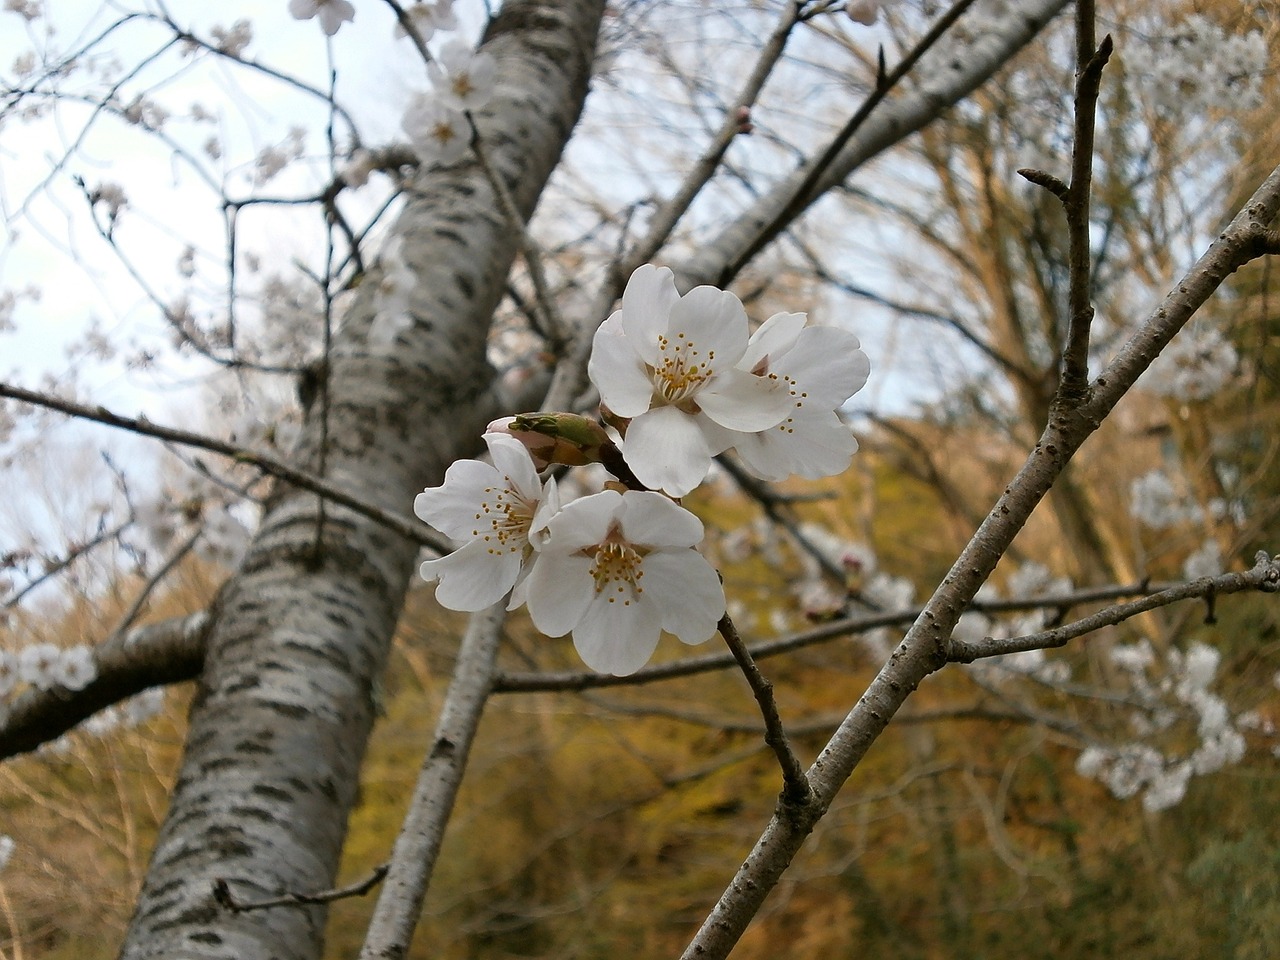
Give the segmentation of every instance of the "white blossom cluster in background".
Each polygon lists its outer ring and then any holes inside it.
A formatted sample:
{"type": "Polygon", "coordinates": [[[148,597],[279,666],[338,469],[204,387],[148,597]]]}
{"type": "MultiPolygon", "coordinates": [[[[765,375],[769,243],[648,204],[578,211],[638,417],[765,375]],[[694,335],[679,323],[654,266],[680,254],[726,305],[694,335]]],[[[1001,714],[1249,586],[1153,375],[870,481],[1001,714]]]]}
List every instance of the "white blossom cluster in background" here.
{"type": "Polygon", "coordinates": [[[1138,386],[1158,395],[1181,401],[1202,401],[1218,393],[1231,379],[1236,371],[1238,356],[1234,346],[1214,327],[1206,325],[1194,325],[1183,329],[1168,345],[1138,380],[1138,386]]]}
{"type": "Polygon", "coordinates": [[[1165,530],[1184,523],[1197,522],[1203,518],[1203,510],[1199,505],[1178,490],[1169,476],[1157,468],[1133,480],[1130,486],[1130,515],[1146,526],[1154,530],[1165,530]]]}
{"type": "Polygon", "coordinates": [[[1174,27],[1153,25],[1146,37],[1136,37],[1120,49],[1127,80],[1158,113],[1195,116],[1215,111],[1238,112],[1258,106],[1261,101],[1261,79],[1268,68],[1269,54],[1266,40],[1261,31],[1254,31],[1242,36],[1229,33],[1206,15],[1193,14],[1174,27]]]}
{"type": "Polygon", "coordinates": [[[1147,641],[1116,647],[1108,654],[1113,665],[1125,676],[1127,701],[1131,704],[1130,724],[1136,740],[1113,746],[1093,745],[1083,751],[1076,762],[1076,772],[1102,783],[1119,800],[1142,794],[1143,807],[1151,812],[1166,809],[1182,801],[1191,777],[1206,775],[1240,762],[1247,746],[1240,728],[1255,728],[1266,734],[1274,733],[1263,720],[1246,713],[1233,718],[1225,700],[1209,690],[1217,675],[1221,656],[1215,648],[1195,641],[1184,653],[1174,649],[1159,659],[1147,641]],[[1158,680],[1151,675],[1159,667],[1158,680]]]}
{"type": "Polygon", "coordinates": [[[36,643],[25,647],[16,653],[0,651],[0,698],[7,696],[22,683],[43,690],[59,688],[71,691],[81,690],[95,678],[97,673],[92,648],[82,645],[62,648],[50,643],[36,643]]]}
{"type": "MultiPolygon", "coordinates": [[[[1071,677],[1071,666],[1065,660],[1049,658],[1044,650],[1034,649],[980,660],[968,665],[967,669],[987,682],[1002,683],[1021,675],[1049,685],[1066,683],[1071,677]]],[[[996,618],[976,609],[962,614],[953,633],[955,639],[966,642],[975,642],[987,637],[1005,639],[1037,633],[1049,627],[1053,611],[1045,609],[1033,609],[996,618]]],[[[1032,561],[1019,566],[1006,580],[1006,589],[1010,600],[1034,600],[1069,594],[1074,587],[1069,577],[1055,577],[1046,566],[1032,561]]],[[[999,590],[993,584],[986,584],[974,598],[979,602],[994,602],[1001,599],[999,590]]]]}
{"type": "Polygon", "coordinates": [[[575,647],[590,668],[623,676],[648,662],[664,630],[691,644],[712,637],[727,603],[717,572],[697,550],[704,537],[703,523],[677,502],[707,479],[715,455],[732,450],[748,471],[764,479],[829,476],[846,469],[858,445],[837,411],[866,382],[870,365],[853,334],[834,328],[807,326],[805,314],[777,313],[751,334],[745,309],[734,294],[706,285],[679,295],[671,270],[644,264],[629,279],[619,309],[601,324],[594,339],[587,371],[601,398],[601,421],[555,412],[524,415],[494,423],[484,437],[493,463],[462,459],[448,468],[444,484],[417,495],[414,513],[461,544],[452,554],[422,563],[423,579],[438,581],[436,599],[451,610],[480,611],[511,593],[509,608],[526,605],[535,627],[551,637],[572,633],[575,647]],[[600,462],[619,479],[605,490],[564,503],[556,480],[542,481],[536,472],[552,463],[579,466],[600,462]]]}

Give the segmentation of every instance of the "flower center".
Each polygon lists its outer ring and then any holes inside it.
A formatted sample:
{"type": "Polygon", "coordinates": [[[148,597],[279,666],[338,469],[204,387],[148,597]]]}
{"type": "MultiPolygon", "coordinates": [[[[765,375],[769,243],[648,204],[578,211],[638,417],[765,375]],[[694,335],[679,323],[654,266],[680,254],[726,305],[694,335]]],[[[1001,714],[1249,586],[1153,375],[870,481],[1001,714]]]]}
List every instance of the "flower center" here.
{"type": "Polygon", "coordinates": [[[471,536],[487,541],[489,554],[496,555],[524,550],[528,544],[528,535],[537,505],[527,500],[511,488],[486,487],[479,511],[475,514],[476,526],[471,536]]]}
{"type": "Polygon", "coordinates": [[[657,365],[652,368],[652,377],[655,389],[654,396],[659,405],[679,405],[688,412],[694,412],[696,408],[691,399],[713,375],[714,349],[704,355],[684,333],[679,333],[673,338],[663,335],[658,336],[659,354],[657,365]]]}
{"type": "Polygon", "coordinates": [[[596,594],[605,594],[609,603],[621,601],[624,606],[632,604],[645,589],[639,584],[644,575],[643,566],[643,553],[624,539],[616,527],[611,529],[605,540],[594,548],[594,554],[588,553],[593,561],[589,571],[595,582],[596,594]]]}

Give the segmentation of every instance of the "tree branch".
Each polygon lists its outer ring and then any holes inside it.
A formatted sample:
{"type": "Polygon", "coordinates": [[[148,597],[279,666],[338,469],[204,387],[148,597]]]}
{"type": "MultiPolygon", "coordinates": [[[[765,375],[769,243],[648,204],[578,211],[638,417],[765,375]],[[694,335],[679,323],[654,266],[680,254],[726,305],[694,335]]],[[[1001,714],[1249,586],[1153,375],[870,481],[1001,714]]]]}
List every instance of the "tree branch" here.
{"type": "Polygon", "coordinates": [[[198,676],[203,666],[207,633],[214,617],[203,611],[136,628],[116,635],[93,650],[96,677],[80,691],[30,688],[7,706],[0,706],[0,760],[33,750],[63,734],[97,712],[152,687],[190,680],[198,676]]]}
{"type": "Polygon", "coordinates": [[[246,463],[302,489],[309,490],[371,519],[407,539],[446,554],[454,548],[449,541],[431,531],[422,523],[390,512],[357,497],[343,489],[272,457],[214,438],[184,430],[156,425],[143,418],[131,418],[116,414],[99,405],[92,407],[0,382],[0,396],[54,410],[73,417],[103,424],[119,429],[221,454],[241,463],[246,463]]]}

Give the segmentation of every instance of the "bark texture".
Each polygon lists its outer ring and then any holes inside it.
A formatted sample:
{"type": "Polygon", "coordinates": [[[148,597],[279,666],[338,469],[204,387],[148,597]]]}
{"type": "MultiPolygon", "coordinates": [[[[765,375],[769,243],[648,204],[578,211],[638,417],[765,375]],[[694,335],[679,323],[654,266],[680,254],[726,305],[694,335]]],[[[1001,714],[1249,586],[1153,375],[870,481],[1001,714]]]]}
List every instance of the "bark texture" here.
{"type": "MultiPolygon", "coordinates": [[[[359,514],[330,504],[322,510],[316,495],[280,486],[240,570],[224,589],[212,613],[206,665],[192,709],[186,753],[121,956],[307,960],[320,956],[325,912],[318,906],[232,912],[216,905],[213,882],[221,877],[242,901],[332,886],[364,750],[375,713],[374,691],[414,568],[417,546],[359,514]]],[[[328,420],[324,470],[320,471],[321,403],[313,404],[294,461],[386,508],[402,512],[424,486],[439,483],[449,462],[473,452],[483,425],[493,414],[484,342],[516,250],[517,233],[501,218],[492,190],[474,163],[420,173],[394,229],[419,282],[410,301],[414,324],[388,346],[368,342],[375,284],[369,282],[336,336],[328,370],[328,420]]],[[[490,158],[525,218],[530,214],[571,132],[584,101],[603,1],[555,3],[511,0],[491,24],[484,43],[500,62],[496,97],[476,119],[490,158]]]]}

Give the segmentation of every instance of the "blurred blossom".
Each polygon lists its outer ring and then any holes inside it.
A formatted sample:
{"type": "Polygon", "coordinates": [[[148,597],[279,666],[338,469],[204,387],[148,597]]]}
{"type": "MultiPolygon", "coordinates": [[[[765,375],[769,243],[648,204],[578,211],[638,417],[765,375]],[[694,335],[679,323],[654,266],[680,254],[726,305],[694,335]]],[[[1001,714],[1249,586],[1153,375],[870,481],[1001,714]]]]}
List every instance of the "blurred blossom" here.
{"type": "Polygon", "coordinates": [[[1208,539],[1194,552],[1188,556],[1183,565],[1183,575],[1185,579],[1192,580],[1204,577],[1216,577],[1223,573],[1223,564],[1219,544],[1215,539],[1208,539]]]}
{"type": "Polygon", "coordinates": [[[402,120],[402,128],[409,137],[415,152],[423,165],[439,164],[447,167],[457,162],[470,150],[471,130],[464,114],[446,106],[427,94],[417,94],[411,100],[402,120]]]}
{"type": "Polygon", "coordinates": [[[62,658],[62,650],[50,643],[38,643],[23,648],[18,655],[18,674],[21,680],[40,689],[48,689],[58,682],[57,678],[62,658]]]}
{"type": "Polygon", "coordinates": [[[344,22],[353,21],[355,11],[353,5],[347,0],[290,0],[288,8],[291,15],[298,20],[307,20],[318,17],[321,26],[326,35],[333,36],[344,22]]]}
{"type": "Polygon", "coordinates": [[[492,96],[496,79],[496,62],[493,56],[485,51],[473,51],[464,40],[453,39],[441,47],[437,55],[426,67],[435,94],[445,106],[461,111],[474,111],[484,106],[492,96]]]}
{"type": "Polygon", "coordinates": [[[125,722],[131,726],[136,726],[159,714],[163,708],[165,693],[163,687],[154,687],[140,693],[122,703],[119,708],[121,715],[125,722]]]}
{"type": "Polygon", "coordinates": [[[1169,477],[1160,470],[1154,470],[1135,479],[1130,486],[1130,514],[1141,523],[1155,530],[1167,529],[1185,522],[1196,522],[1202,518],[1203,512],[1199,506],[1180,494],[1169,477]]]}
{"type": "Polygon", "coordinates": [[[1194,116],[1213,111],[1239,112],[1257,106],[1261,101],[1261,79],[1269,67],[1269,45],[1260,30],[1242,36],[1230,34],[1207,15],[1193,14],[1180,24],[1166,27],[1158,33],[1154,31],[1134,34],[1135,39],[1146,36],[1147,42],[1125,43],[1122,54],[1127,82],[1161,115],[1194,116]]]}
{"type": "Polygon", "coordinates": [[[92,649],[88,646],[80,645],[63,650],[56,674],[57,682],[69,690],[76,691],[83,689],[97,676],[97,669],[92,649]]]}

